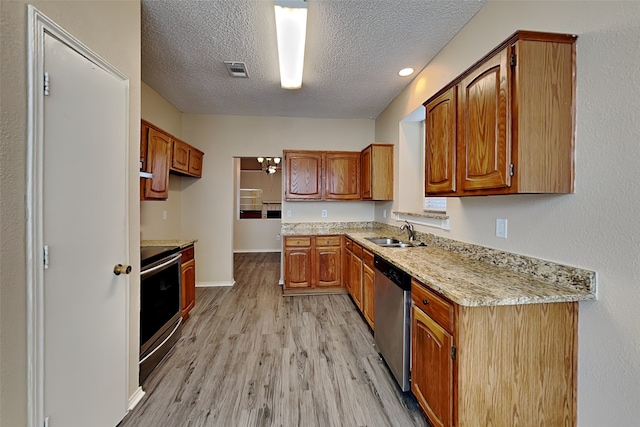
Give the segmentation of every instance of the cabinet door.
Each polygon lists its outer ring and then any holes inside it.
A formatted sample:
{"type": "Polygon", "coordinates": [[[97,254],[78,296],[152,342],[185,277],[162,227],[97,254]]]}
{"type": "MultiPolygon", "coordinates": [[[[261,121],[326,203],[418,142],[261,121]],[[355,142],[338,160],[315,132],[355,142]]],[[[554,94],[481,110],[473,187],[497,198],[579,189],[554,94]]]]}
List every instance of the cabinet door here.
{"type": "Polygon", "coordinates": [[[425,195],[455,192],[456,188],[456,100],[457,88],[454,86],[426,105],[425,132],[425,195]]]}
{"type": "Polygon", "coordinates": [[[452,357],[453,337],[422,311],[414,306],[412,310],[412,380],[411,388],[413,393],[433,426],[438,427],[451,427],[453,420],[453,361],[452,357]]]}
{"type": "Polygon", "coordinates": [[[458,159],[461,163],[462,180],[461,185],[463,190],[495,189],[509,186],[511,182],[510,169],[511,160],[510,89],[510,69],[507,61],[509,49],[504,49],[491,58],[461,81],[459,88],[458,140],[459,144],[458,159]]]}
{"type": "Polygon", "coordinates": [[[193,259],[183,264],[181,269],[182,275],[182,317],[186,318],[189,312],[195,305],[195,260],[193,259]]]}
{"type": "Polygon", "coordinates": [[[294,288],[311,288],[311,247],[295,247],[293,248],[285,248],[285,288],[289,289],[294,288]]]}
{"type": "Polygon", "coordinates": [[[145,184],[144,199],[167,199],[168,195],[169,170],[172,142],[170,137],[152,128],[149,128],[147,147],[147,170],[153,174],[153,178],[144,180],[145,184]]]}
{"type": "Polygon", "coordinates": [[[366,200],[372,200],[372,187],[371,189],[372,181],[371,183],[372,175],[372,147],[370,146],[361,152],[361,186],[362,198],[366,200]]]}
{"type": "Polygon", "coordinates": [[[374,277],[375,275],[373,269],[364,263],[363,266],[363,314],[366,320],[372,329],[374,329],[374,277]]]}
{"type": "Polygon", "coordinates": [[[316,277],[313,284],[318,287],[338,287],[342,284],[340,283],[341,265],[341,251],[339,246],[334,246],[330,247],[316,247],[314,250],[314,261],[316,277]]]}
{"type": "Polygon", "coordinates": [[[350,284],[349,282],[352,297],[355,302],[357,307],[362,311],[362,260],[354,254],[352,253],[351,257],[350,280],[350,284]]]}
{"type": "Polygon", "coordinates": [[[361,199],[360,184],[361,175],[360,166],[360,152],[331,152],[324,154],[325,179],[324,180],[324,199],[331,200],[357,200],[361,199]]]}
{"type": "Polygon", "coordinates": [[[284,183],[286,200],[322,200],[322,152],[299,152],[285,151],[284,156],[285,160],[284,183]]]}
{"type": "Polygon", "coordinates": [[[188,173],[193,176],[200,178],[202,175],[202,169],[203,159],[204,153],[192,147],[189,151],[188,173]]]}
{"type": "Polygon", "coordinates": [[[182,141],[173,139],[172,148],[172,158],[171,169],[180,172],[187,173],[189,169],[189,151],[190,146],[182,141]]]}
{"type": "Polygon", "coordinates": [[[350,280],[351,256],[351,251],[348,249],[347,244],[348,238],[345,237],[343,241],[342,256],[342,281],[343,285],[349,292],[351,294],[350,280]]]}

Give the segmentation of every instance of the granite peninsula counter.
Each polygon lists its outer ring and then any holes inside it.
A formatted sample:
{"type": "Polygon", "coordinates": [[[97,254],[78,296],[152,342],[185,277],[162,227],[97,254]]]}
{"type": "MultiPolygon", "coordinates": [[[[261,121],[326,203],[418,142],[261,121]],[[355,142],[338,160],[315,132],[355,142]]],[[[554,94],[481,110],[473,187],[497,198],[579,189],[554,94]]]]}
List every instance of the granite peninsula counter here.
{"type": "Polygon", "coordinates": [[[199,239],[167,239],[165,240],[141,240],[141,246],[177,246],[183,249],[194,244],[199,239]]]}
{"type": "Polygon", "coordinates": [[[366,237],[396,237],[406,241],[406,235],[397,227],[379,223],[284,223],[281,232],[283,236],[345,235],[373,253],[378,255],[407,272],[433,290],[460,305],[472,307],[582,301],[595,299],[596,277],[595,272],[562,265],[543,260],[505,252],[418,232],[416,238],[427,245],[408,248],[392,248],[382,247],[368,241],[366,237]]]}

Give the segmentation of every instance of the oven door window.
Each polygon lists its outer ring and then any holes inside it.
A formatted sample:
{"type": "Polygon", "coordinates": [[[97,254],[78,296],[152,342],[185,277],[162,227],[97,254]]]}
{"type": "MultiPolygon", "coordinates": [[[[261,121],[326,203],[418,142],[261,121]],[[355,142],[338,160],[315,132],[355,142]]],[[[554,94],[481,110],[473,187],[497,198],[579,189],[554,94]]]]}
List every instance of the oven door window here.
{"type": "Polygon", "coordinates": [[[173,317],[180,312],[180,280],[181,276],[180,267],[180,262],[169,264],[166,268],[154,272],[146,277],[143,272],[141,283],[140,341],[141,347],[173,317]]]}

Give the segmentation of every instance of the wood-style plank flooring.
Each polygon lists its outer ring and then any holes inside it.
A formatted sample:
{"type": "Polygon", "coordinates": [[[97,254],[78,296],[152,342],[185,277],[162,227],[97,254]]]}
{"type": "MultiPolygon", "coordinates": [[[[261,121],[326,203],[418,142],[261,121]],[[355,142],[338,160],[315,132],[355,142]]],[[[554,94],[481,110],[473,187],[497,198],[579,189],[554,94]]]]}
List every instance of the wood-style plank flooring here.
{"type": "Polygon", "coordinates": [[[401,392],[377,352],[372,333],[347,295],[283,297],[278,281],[280,276],[280,253],[261,253],[234,255],[236,285],[231,288],[198,288],[196,305],[184,326],[182,338],[143,384],[146,395],[133,411],[120,423],[119,427],[203,426],[428,426],[411,394],[401,392]]]}

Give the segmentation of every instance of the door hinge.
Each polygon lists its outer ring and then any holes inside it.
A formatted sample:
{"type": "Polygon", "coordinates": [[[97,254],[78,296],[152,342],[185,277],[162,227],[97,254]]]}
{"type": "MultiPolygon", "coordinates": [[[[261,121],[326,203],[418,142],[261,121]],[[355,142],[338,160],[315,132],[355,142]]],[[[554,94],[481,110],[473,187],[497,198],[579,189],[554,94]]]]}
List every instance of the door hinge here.
{"type": "Polygon", "coordinates": [[[48,72],[44,72],[43,90],[44,95],[47,96],[50,94],[50,87],[49,74],[48,72]]]}
{"type": "Polygon", "coordinates": [[[454,361],[456,358],[456,347],[454,346],[452,346],[451,351],[451,357],[454,361]]]}
{"type": "Polygon", "coordinates": [[[514,164],[510,164],[510,176],[514,176],[514,164]]]}
{"type": "Polygon", "coordinates": [[[510,65],[511,67],[515,67],[517,63],[517,55],[514,53],[513,52],[510,56],[510,65]]]}
{"type": "Polygon", "coordinates": [[[49,267],[49,249],[48,245],[45,245],[43,248],[43,261],[44,269],[48,269],[49,267]]]}

